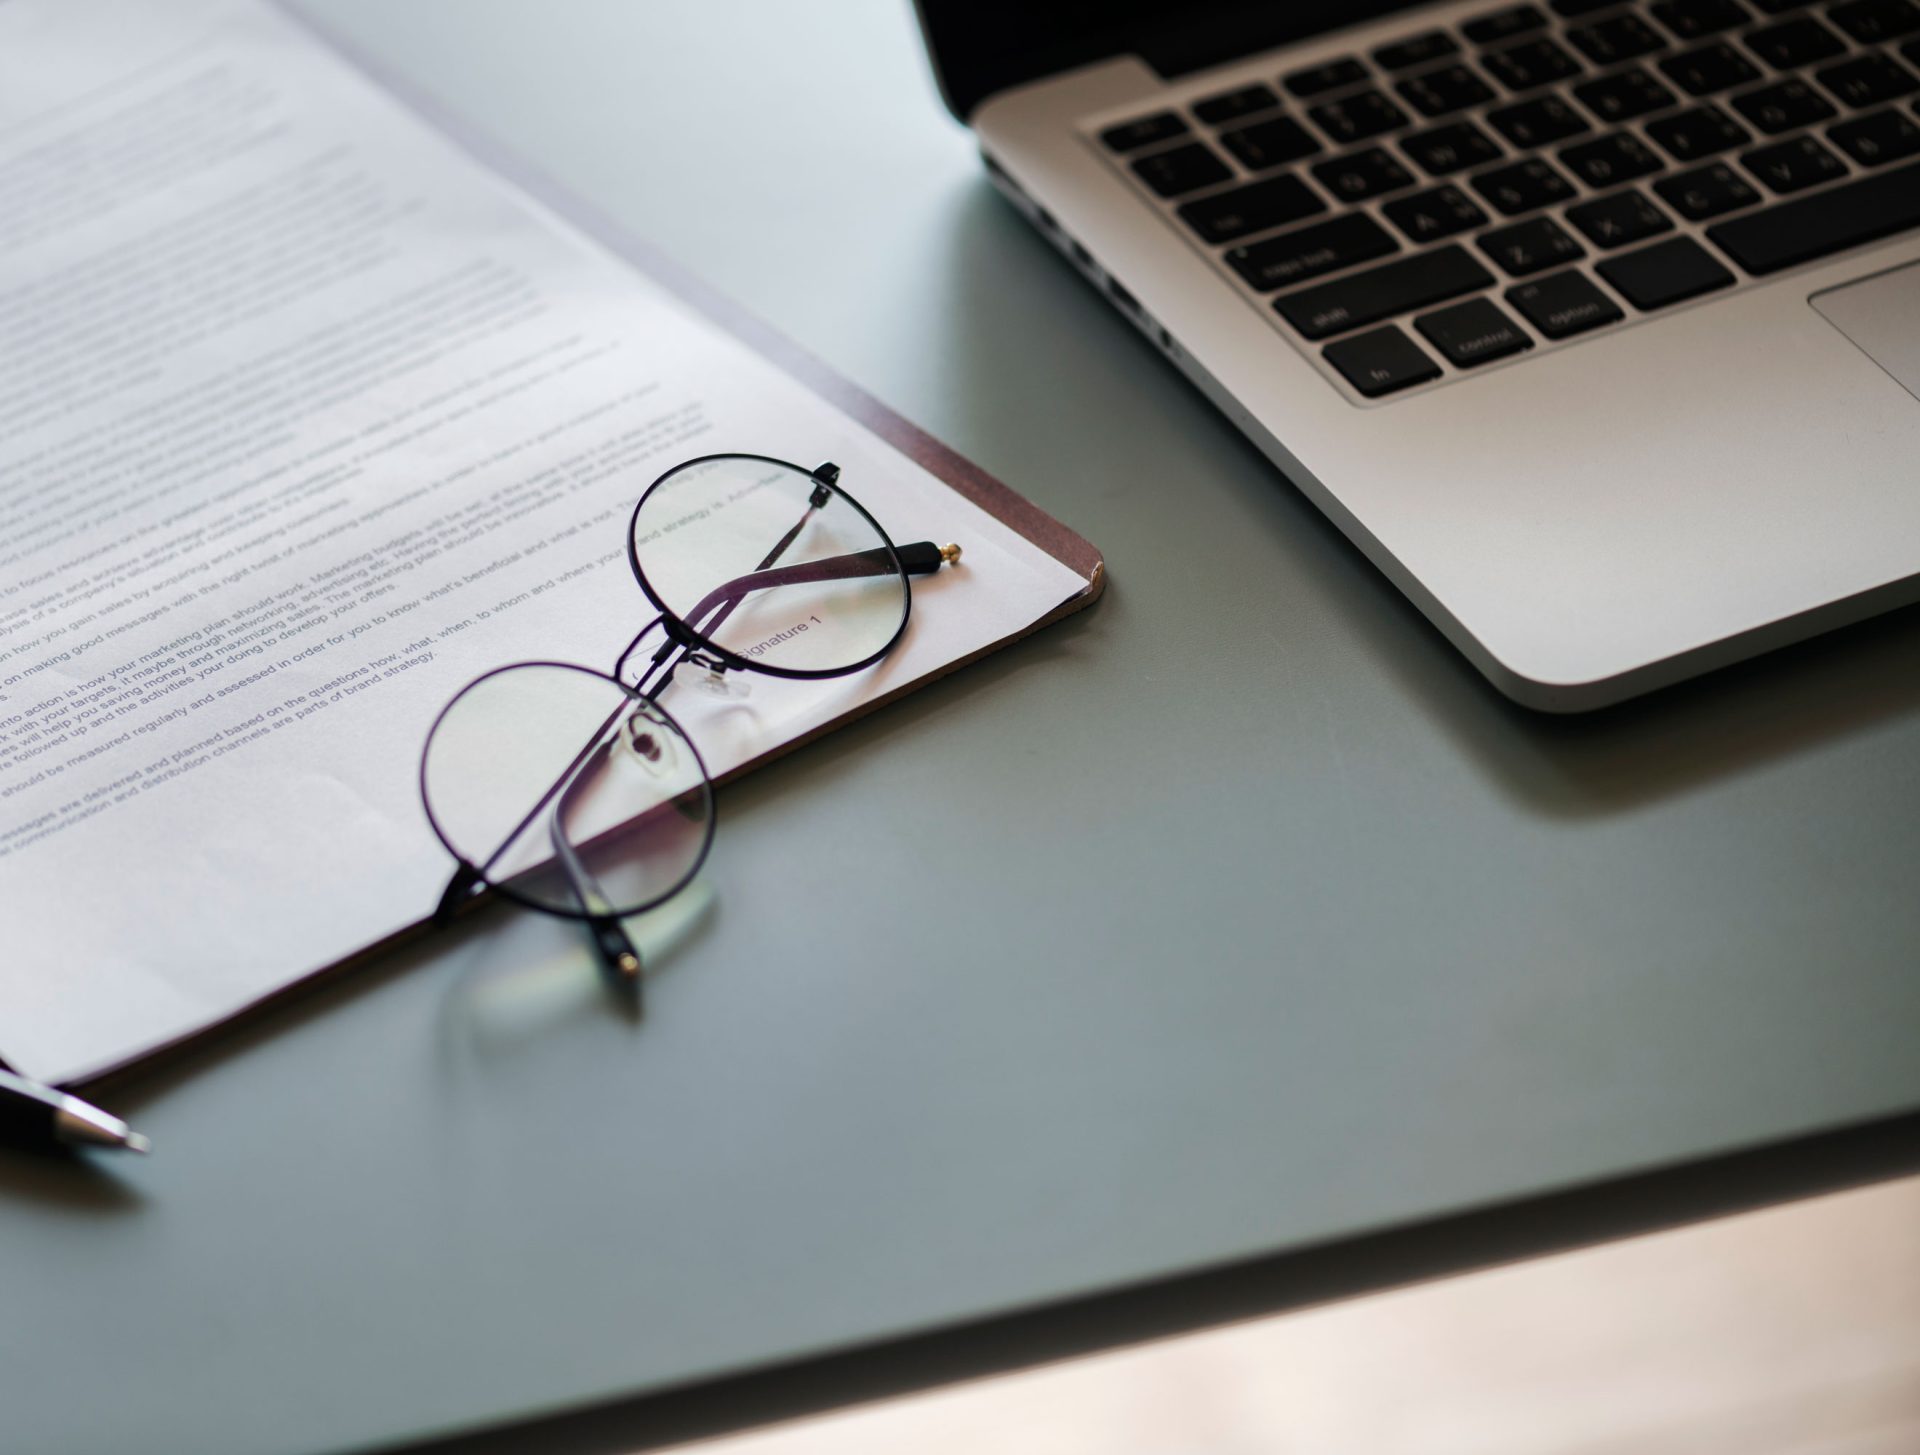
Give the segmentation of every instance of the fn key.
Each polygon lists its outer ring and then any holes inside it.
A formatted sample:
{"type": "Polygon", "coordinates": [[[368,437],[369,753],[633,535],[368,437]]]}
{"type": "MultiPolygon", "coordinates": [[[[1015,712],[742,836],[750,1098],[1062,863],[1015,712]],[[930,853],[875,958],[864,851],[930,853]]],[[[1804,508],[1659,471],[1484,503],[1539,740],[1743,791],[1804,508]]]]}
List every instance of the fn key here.
{"type": "Polygon", "coordinates": [[[1361,394],[1371,399],[1439,377],[1441,369],[1397,327],[1387,326],[1328,345],[1323,354],[1361,394]]]}

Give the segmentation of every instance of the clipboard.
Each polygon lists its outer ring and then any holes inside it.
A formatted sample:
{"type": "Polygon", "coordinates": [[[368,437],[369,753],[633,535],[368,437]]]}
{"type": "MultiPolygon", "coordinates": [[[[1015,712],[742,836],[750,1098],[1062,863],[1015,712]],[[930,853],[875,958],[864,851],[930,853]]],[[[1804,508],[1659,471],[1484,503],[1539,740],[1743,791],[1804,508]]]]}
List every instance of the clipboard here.
{"type": "MultiPolygon", "coordinates": [[[[1096,547],[1026,498],[906,420],[696,276],[478,131],[457,119],[416,88],[279,0],[273,7],[474,160],[665,292],[927,472],[930,476],[1058,562],[1083,585],[1047,613],[978,650],[949,658],[803,732],[780,741],[713,778],[719,787],[1096,602],[1105,588],[1105,564],[1096,547]]],[[[94,1087],[127,1079],[229,1030],[256,1023],[290,1001],[333,983],[336,977],[372,967],[379,959],[433,929],[432,920],[425,917],[267,992],[212,1024],[67,1084],[94,1087]]],[[[479,895],[462,908],[462,914],[492,902],[492,895],[479,895]]]]}

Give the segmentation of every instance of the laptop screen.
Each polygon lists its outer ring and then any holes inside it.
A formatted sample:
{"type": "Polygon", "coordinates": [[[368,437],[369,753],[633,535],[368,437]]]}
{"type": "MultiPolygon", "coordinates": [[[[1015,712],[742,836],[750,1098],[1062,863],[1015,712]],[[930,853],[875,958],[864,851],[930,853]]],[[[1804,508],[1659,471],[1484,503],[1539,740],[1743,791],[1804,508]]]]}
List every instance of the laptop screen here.
{"type": "Polygon", "coordinates": [[[915,0],[937,79],[950,108],[963,119],[991,93],[1116,54],[1138,54],[1164,76],[1173,76],[1417,4],[1417,0],[1180,0],[915,0]]]}

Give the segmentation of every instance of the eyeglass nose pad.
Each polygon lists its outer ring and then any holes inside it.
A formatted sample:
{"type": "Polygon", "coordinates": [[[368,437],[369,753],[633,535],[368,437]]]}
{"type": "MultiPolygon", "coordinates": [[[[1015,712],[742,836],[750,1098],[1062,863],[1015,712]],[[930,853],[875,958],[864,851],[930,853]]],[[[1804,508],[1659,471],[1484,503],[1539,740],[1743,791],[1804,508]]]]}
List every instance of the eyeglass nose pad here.
{"type": "Polygon", "coordinates": [[[729,673],[725,664],[699,653],[690,653],[675,666],[673,677],[674,683],[710,696],[733,700],[745,699],[750,693],[752,685],[741,676],[729,673]]]}
{"type": "Polygon", "coordinates": [[[674,743],[674,735],[653,715],[643,710],[634,710],[622,724],[617,738],[625,755],[652,775],[665,776],[674,770],[678,762],[678,752],[674,743]]]}

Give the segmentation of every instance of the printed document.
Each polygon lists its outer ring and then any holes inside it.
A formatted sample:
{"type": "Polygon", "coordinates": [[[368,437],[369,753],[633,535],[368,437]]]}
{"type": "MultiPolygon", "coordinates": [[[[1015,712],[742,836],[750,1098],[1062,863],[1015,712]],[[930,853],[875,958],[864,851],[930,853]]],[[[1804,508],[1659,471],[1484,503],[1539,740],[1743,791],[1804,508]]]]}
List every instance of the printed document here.
{"type": "Polygon", "coordinates": [[[627,515],[644,486],[679,459],[728,450],[841,466],[843,484],[898,540],[960,541],[963,565],[918,583],[908,639],[871,673],[823,684],[757,680],[746,708],[677,693],[672,705],[716,774],[1033,622],[1084,588],[1079,578],[468,156],[289,18],[257,0],[6,0],[0,27],[0,1058],[54,1081],[102,1071],[178,1039],[429,915],[452,866],[423,818],[415,776],[423,738],[441,704],[478,672],[529,656],[607,668],[651,613],[623,557],[627,515]]]}

